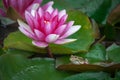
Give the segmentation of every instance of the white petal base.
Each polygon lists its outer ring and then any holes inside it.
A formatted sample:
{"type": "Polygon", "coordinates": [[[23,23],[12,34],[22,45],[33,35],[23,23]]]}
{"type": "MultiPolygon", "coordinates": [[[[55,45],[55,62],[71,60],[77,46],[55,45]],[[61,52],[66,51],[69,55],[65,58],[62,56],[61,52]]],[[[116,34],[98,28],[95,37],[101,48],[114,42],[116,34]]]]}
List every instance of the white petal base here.
{"type": "Polygon", "coordinates": [[[38,47],[43,48],[47,47],[49,45],[47,43],[38,41],[32,41],[32,44],[38,47]]]}
{"type": "Polygon", "coordinates": [[[63,39],[59,40],[57,40],[57,41],[53,43],[57,44],[64,44],[76,41],[78,39],[63,39]]]}
{"type": "Polygon", "coordinates": [[[51,43],[56,41],[59,37],[60,36],[55,34],[51,34],[47,36],[45,40],[47,41],[45,42],[51,43]]]}

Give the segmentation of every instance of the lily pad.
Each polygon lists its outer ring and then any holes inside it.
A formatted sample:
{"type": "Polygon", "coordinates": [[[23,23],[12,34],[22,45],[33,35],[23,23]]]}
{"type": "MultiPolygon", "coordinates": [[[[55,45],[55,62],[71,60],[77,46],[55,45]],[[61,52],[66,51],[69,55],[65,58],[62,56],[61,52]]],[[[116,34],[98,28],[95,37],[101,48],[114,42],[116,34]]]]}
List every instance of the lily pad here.
{"type": "Polygon", "coordinates": [[[25,57],[29,57],[33,55],[34,53],[26,51],[15,49],[9,49],[5,50],[5,53],[8,54],[20,54],[24,56],[25,57]]]}
{"type": "Polygon", "coordinates": [[[0,0],[0,7],[4,6],[2,5],[2,1],[0,0]]]}
{"type": "Polygon", "coordinates": [[[108,60],[118,63],[120,63],[120,46],[116,45],[117,44],[112,44],[111,46],[107,48],[107,54],[108,60]]]}
{"type": "Polygon", "coordinates": [[[54,60],[49,58],[38,58],[28,59],[23,56],[20,54],[7,54],[0,56],[0,80],[61,80],[70,75],[72,74],[60,71],[55,70],[54,65],[54,60]]]}
{"type": "Polygon", "coordinates": [[[101,44],[96,44],[92,46],[89,51],[86,55],[86,58],[91,62],[105,61],[106,59],[106,52],[105,47],[101,44]]]}
{"type": "Polygon", "coordinates": [[[65,80],[110,80],[111,79],[109,74],[108,74],[104,72],[86,72],[84,73],[73,75],[64,79],[65,80]]]}
{"type": "Polygon", "coordinates": [[[119,80],[120,78],[120,71],[118,71],[117,73],[116,71],[115,80],[119,80]]]}
{"type": "Polygon", "coordinates": [[[3,53],[4,55],[4,52],[2,48],[0,48],[0,57],[3,53]]]}

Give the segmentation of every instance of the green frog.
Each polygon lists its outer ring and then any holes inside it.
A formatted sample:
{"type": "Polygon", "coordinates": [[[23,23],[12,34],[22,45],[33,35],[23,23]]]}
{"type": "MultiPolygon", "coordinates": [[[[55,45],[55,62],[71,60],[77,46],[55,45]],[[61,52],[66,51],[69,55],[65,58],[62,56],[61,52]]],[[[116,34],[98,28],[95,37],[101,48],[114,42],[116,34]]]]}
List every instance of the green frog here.
{"type": "Polygon", "coordinates": [[[88,64],[89,63],[88,60],[78,56],[72,55],[71,54],[70,59],[71,63],[74,64],[79,64],[77,65],[82,64],[88,64]]]}

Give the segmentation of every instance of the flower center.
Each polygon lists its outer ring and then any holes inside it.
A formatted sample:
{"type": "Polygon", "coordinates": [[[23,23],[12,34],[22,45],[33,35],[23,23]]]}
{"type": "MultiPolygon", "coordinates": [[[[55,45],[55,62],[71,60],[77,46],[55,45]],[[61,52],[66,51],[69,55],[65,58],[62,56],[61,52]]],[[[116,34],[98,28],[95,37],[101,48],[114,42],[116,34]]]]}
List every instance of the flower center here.
{"type": "Polygon", "coordinates": [[[44,22],[45,24],[49,24],[50,22],[45,20],[44,22]]]}

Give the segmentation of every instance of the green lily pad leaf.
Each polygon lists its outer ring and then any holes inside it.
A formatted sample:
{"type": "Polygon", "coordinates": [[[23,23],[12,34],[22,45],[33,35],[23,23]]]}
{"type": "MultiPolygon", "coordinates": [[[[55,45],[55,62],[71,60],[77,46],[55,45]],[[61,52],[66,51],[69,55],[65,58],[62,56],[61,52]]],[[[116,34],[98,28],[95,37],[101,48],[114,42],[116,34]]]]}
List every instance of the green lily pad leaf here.
{"type": "Polygon", "coordinates": [[[101,44],[96,44],[92,46],[89,51],[86,55],[86,58],[91,62],[105,61],[106,59],[106,52],[105,47],[101,44]]]}
{"type": "Polygon", "coordinates": [[[111,80],[111,79],[109,74],[104,72],[86,72],[84,73],[73,75],[64,79],[65,80],[111,80]]]}
{"type": "Polygon", "coordinates": [[[110,60],[114,62],[120,63],[120,46],[116,45],[117,44],[112,44],[111,46],[107,48],[107,54],[108,60],[110,60]]]}
{"type": "Polygon", "coordinates": [[[4,52],[2,48],[0,48],[0,57],[3,53],[4,55],[4,52]]]}
{"type": "Polygon", "coordinates": [[[0,0],[0,7],[3,7],[2,0],[0,0]]]}
{"type": "Polygon", "coordinates": [[[120,71],[118,71],[117,73],[116,71],[115,79],[113,80],[119,80],[120,78],[120,71]]]}
{"type": "Polygon", "coordinates": [[[106,49],[106,51],[115,50],[113,49],[118,48],[120,47],[116,44],[114,43],[106,49]]]}
{"type": "Polygon", "coordinates": [[[90,17],[94,19],[99,23],[105,23],[106,21],[106,17],[109,15],[107,15],[109,12],[110,6],[111,8],[112,0],[102,0],[102,2],[99,6],[97,10],[96,8],[96,10],[90,17]]]}
{"type": "Polygon", "coordinates": [[[56,58],[56,67],[57,69],[60,65],[69,64],[70,62],[70,56],[63,56],[65,57],[56,58]]]}
{"type": "Polygon", "coordinates": [[[29,57],[33,55],[33,53],[31,52],[21,50],[15,49],[9,49],[5,50],[5,53],[10,54],[20,54],[26,57],[29,57]]]}
{"type": "Polygon", "coordinates": [[[54,67],[54,60],[49,58],[39,58],[27,59],[23,56],[19,54],[4,54],[6,55],[2,55],[0,58],[0,80],[61,80],[70,75],[72,74],[64,72],[60,71],[57,71],[54,67]]]}

